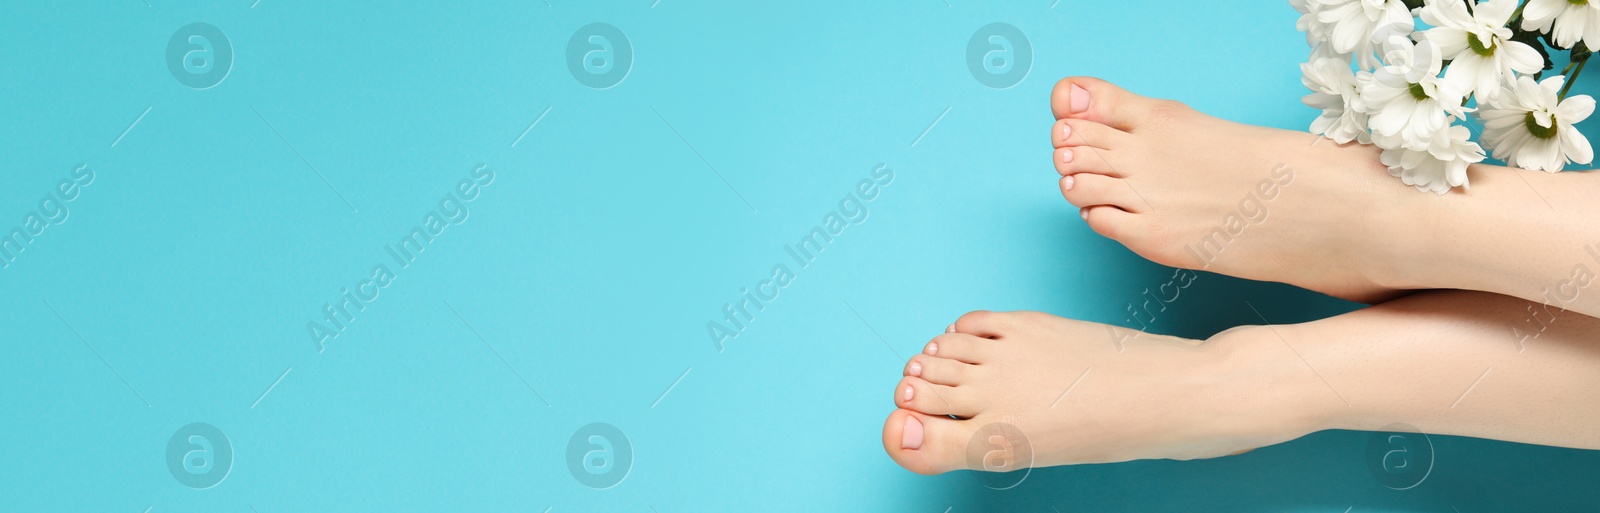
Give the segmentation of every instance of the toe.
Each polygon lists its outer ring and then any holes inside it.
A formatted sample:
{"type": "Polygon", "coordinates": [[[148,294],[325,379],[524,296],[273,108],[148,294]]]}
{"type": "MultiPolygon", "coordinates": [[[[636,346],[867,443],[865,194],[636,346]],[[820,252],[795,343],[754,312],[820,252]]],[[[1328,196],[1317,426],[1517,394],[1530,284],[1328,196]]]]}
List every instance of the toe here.
{"type": "Polygon", "coordinates": [[[923,354],[972,364],[982,364],[988,351],[988,345],[993,344],[992,341],[964,332],[942,334],[936,337],[926,345],[923,354]]]}
{"type": "Polygon", "coordinates": [[[919,354],[912,357],[905,370],[905,375],[920,378],[934,384],[950,386],[959,386],[964,380],[971,365],[957,360],[932,356],[924,354],[919,354]]]}
{"type": "Polygon", "coordinates": [[[983,338],[1000,338],[1015,324],[1009,313],[980,310],[967,313],[958,318],[955,324],[956,332],[983,338]]]}
{"type": "Polygon", "coordinates": [[[1157,100],[1132,94],[1106,81],[1091,77],[1069,77],[1058,82],[1053,91],[1051,103],[1053,112],[1058,119],[1073,118],[1089,120],[1130,132],[1145,118],[1145,114],[1153,110],[1157,100]]]}
{"type": "Polygon", "coordinates": [[[1136,191],[1123,179],[1091,173],[1078,173],[1060,178],[1060,185],[1064,198],[1070,203],[1079,207],[1088,207],[1102,205],[1114,206],[1125,211],[1135,213],[1144,211],[1144,203],[1136,191]]]}
{"type": "Polygon", "coordinates": [[[968,417],[975,415],[978,411],[978,403],[970,398],[971,393],[964,393],[953,387],[932,384],[920,378],[907,376],[902,378],[895,390],[895,404],[899,407],[930,415],[953,415],[968,417]]]}
{"type": "Polygon", "coordinates": [[[1056,121],[1052,128],[1052,145],[1058,148],[1073,146],[1092,146],[1097,148],[1112,149],[1124,143],[1129,134],[1120,130],[1098,123],[1086,120],[1069,118],[1056,121]]]}
{"type": "Polygon", "coordinates": [[[1055,166],[1059,174],[1064,176],[1079,173],[1091,173],[1119,177],[1123,176],[1110,161],[1116,158],[1113,151],[1087,146],[1069,147],[1057,148],[1054,153],[1055,166]]]}
{"type": "Polygon", "coordinates": [[[1108,238],[1121,241],[1137,231],[1131,227],[1137,221],[1137,216],[1114,206],[1102,205],[1088,207],[1081,210],[1082,215],[1089,226],[1096,233],[1108,238]]]}
{"type": "Polygon", "coordinates": [[[907,469],[920,474],[931,475],[966,468],[965,459],[966,444],[972,433],[971,422],[920,414],[912,411],[901,409],[891,413],[885,425],[883,435],[883,444],[886,451],[895,462],[907,469]]]}

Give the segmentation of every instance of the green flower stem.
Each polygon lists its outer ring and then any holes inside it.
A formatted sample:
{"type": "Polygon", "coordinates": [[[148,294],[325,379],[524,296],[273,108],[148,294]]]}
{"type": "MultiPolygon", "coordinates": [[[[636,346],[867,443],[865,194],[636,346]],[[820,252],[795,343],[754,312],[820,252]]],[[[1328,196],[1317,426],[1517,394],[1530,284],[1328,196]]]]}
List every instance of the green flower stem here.
{"type": "Polygon", "coordinates": [[[1518,23],[1521,19],[1523,11],[1530,0],[1523,0],[1511,15],[1508,25],[1509,26],[1514,28],[1518,26],[1518,23]]]}
{"type": "Polygon", "coordinates": [[[1568,76],[1566,82],[1560,91],[1558,96],[1558,100],[1564,100],[1567,96],[1569,91],[1576,82],[1579,75],[1586,65],[1588,61],[1586,60],[1577,65],[1568,76]]]}

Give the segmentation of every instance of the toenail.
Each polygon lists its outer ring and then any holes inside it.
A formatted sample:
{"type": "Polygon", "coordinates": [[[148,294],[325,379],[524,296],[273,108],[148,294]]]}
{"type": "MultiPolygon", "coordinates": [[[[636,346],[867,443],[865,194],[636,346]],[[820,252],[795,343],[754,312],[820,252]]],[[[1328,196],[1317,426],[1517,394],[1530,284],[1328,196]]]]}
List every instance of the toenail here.
{"type": "Polygon", "coordinates": [[[1086,221],[1088,220],[1089,214],[1089,210],[1086,208],[1080,210],[1080,214],[1082,218],[1086,221]]]}
{"type": "Polygon", "coordinates": [[[947,327],[946,332],[947,333],[953,333],[956,331],[956,327],[954,323],[952,323],[947,327]]]}
{"type": "Polygon", "coordinates": [[[920,377],[922,370],[922,365],[918,362],[912,361],[909,366],[908,373],[912,376],[916,377],[920,377]]]}
{"type": "Polygon", "coordinates": [[[913,399],[914,395],[914,388],[908,384],[905,389],[902,395],[904,402],[909,403],[913,399]]]}
{"type": "Polygon", "coordinates": [[[1073,150],[1064,148],[1061,151],[1061,157],[1062,163],[1071,163],[1074,157],[1073,150]]]}
{"type": "Polygon", "coordinates": [[[1063,124],[1061,131],[1061,138],[1063,142],[1067,141],[1070,137],[1072,130],[1070,125],[1063,124]]]}
{"type": "Polygon", "coordinates": [[[1070,90],[1071,113],[1079,113],[1085,111],[1089,107],[1090,101],[1090,97],[1088,91],[1074,84],[1070,90]]]}
{"type": "Polygon", "coordinates": [[[920,448],[924,437],[923,427],[919,420],[912,416],[908,415],[903,427],[902,444],[903,449],[915,450],[920,448]]]}
{"type": "Polygon", "coordinates": [[[1071,190],[1075,183],[1074,177],[1070,175],[1062,178],[1062,190],[1071,190]]]}
{"type": "Polygon", "coordinates": [[[930,342],[925,349],[925,354],[932,356],[936,355],[938,347],[936,343],[930,342]]]}

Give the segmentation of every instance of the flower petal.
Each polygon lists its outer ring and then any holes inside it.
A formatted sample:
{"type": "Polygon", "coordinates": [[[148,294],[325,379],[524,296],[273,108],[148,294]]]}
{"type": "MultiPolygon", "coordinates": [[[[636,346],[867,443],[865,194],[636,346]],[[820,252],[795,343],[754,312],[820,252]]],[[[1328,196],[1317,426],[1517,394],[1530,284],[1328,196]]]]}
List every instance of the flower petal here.
{"type": "Polygon", "coordinates": [[[1559,132],[1560,146],[1567,159],[1579,164],[1587,165],[1593,161],[1593,150],[1588,140],[1574,127],[1567,125],[1561,128],[1559,132]]]}
{"type": "Polygon", "coordinates": [[[1557,108],[1556,113],[1560,120],[1567,124],[1575,124],[1584,120],[1592,114],[1595,109],[1595,100],[1591,97],[1587,95],[1577,95],[1569,97],[1561,102],[1557,108]]]}
{"type": "Polygon", "coordinates": [[[1449,27],[1438,27],[1421,32],[1421,37],[1429,41],[1433,41],[1444,55],[1456,55],[1468,50],[1467,32],[1463,30],[1449,27]]]}
{"type": "Polygon", "coordinates": [[[1518,0],[1493,0],[1477,3],[1472,14],[1476,21],[1488,26],[1502,26],[1508,22],[1518,3],[1518,0]]]}
{"type": "Polygon", "coordinates": [[[1500,41],[1501,45],[1496,53],[1504,57],[1507,67],[1513,71],[1524,74],[1533,74],[1543,69],[1543,58],[1536,50],[1529,45],[1518,41],[1500,41]]]}
{"type": "Polygon", "coordinates": [[[1532,0],[1524,7],[1523,16],[1523,30],[1532,30],[1549,31],[1549,22],[1553,20],[1566,4],[1568,0],[1532,0]]]}

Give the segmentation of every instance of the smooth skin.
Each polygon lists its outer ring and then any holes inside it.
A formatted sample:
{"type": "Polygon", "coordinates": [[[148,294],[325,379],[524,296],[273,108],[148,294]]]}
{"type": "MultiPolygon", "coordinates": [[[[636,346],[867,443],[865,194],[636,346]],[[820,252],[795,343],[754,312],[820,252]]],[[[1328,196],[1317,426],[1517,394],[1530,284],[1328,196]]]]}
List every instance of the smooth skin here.
{"type": "Polygon", "coordinates": [[[1308,324],[1238,327],[1202,341],[1146,334],[1030,312],[966,314],[907,364],[882,435],[885,449],[901,466],[925,475],[976,466],[974,436],[991,436],[996,423],[1013,426],[1025,436],[1033,467],[1153,458],[1191,459],[1229,455],[1326,429],[1377,430],[1401,421],[1427,432],[1600,450],[1600,403],[1591,400],[1600,379],[1600,290],[1591,290],[1600,259],[1600,176],[1587,173],[1546,174],[1486,165],[1469,169],[1474,189],[1440,196],[1420,193],[1387,175],[1372,146],[1339,145],[1308,134],[1239,124],[1206,116],[1176,102],[1139,97],[1098,79],[1079,77],[1062,80],[1053,91],[1051,137],[1061,190],[1093,230],[1160,264],[1259,280],[1278,281],[1377,306],[1308,324]]]}
{"type": "Polygon", "coordinates": [[[1441,196],[1419,192],[1388,175],[1372,145],[1338,144],[1308,133],[1251,126],[1207,116],[1177,102],[1140,97],[1099,79],[1077,76],[1059,81],[1052,94],[1054,160],[1065,199],[1082,209],[1091,229],[1160,264],[1257,280],[1283,282],[1353,301],[1376,303],[1408,290],[1457,289],[1494,292],[1600,317],[1600,288],[1593,283],[1600,270],[1600,176],[1591,172],[1548,173],[1485,165],[1469,167],[1470,190],[1458,190],[1441,196]],[[1229,235],[1228,216],[1235,213],[1244,222],[1220,251],[1192,251],[1221,229],[1229,235]],[[1258,186],[1284,168],[1294,175],[1268,200],[1258,186]],[[1240,204],[1253,196],[1258,210],[1240,204]]]}
{"type": "Polygon", "coordinates": [[[1302,324],[1239,327],[1201,341],[1147,334],[1119,340],[1106,326],[1031,312],[972,312],[958,319],[955,332],[938,336],[908,364],[893,397],[896,407],[883,428],[884,449],[899,465],[924,475],[977,467],[969,456],[973,436],[985,425],[1000,422],[1018,427],[1032,447],[1033,467],[1157,458],[1190,459],[1223,456],[1329,429],[1379,430],[1394,423],[1407,423],[1425,432],[1600,450],[1600,401],[1592,400],[1600,385],[1600,319],[1559,311],[1535,338],[1519,339],[1512,333],[1529,301],[1481,292],[1430,290],[1343,315],[1302,324]]]}

